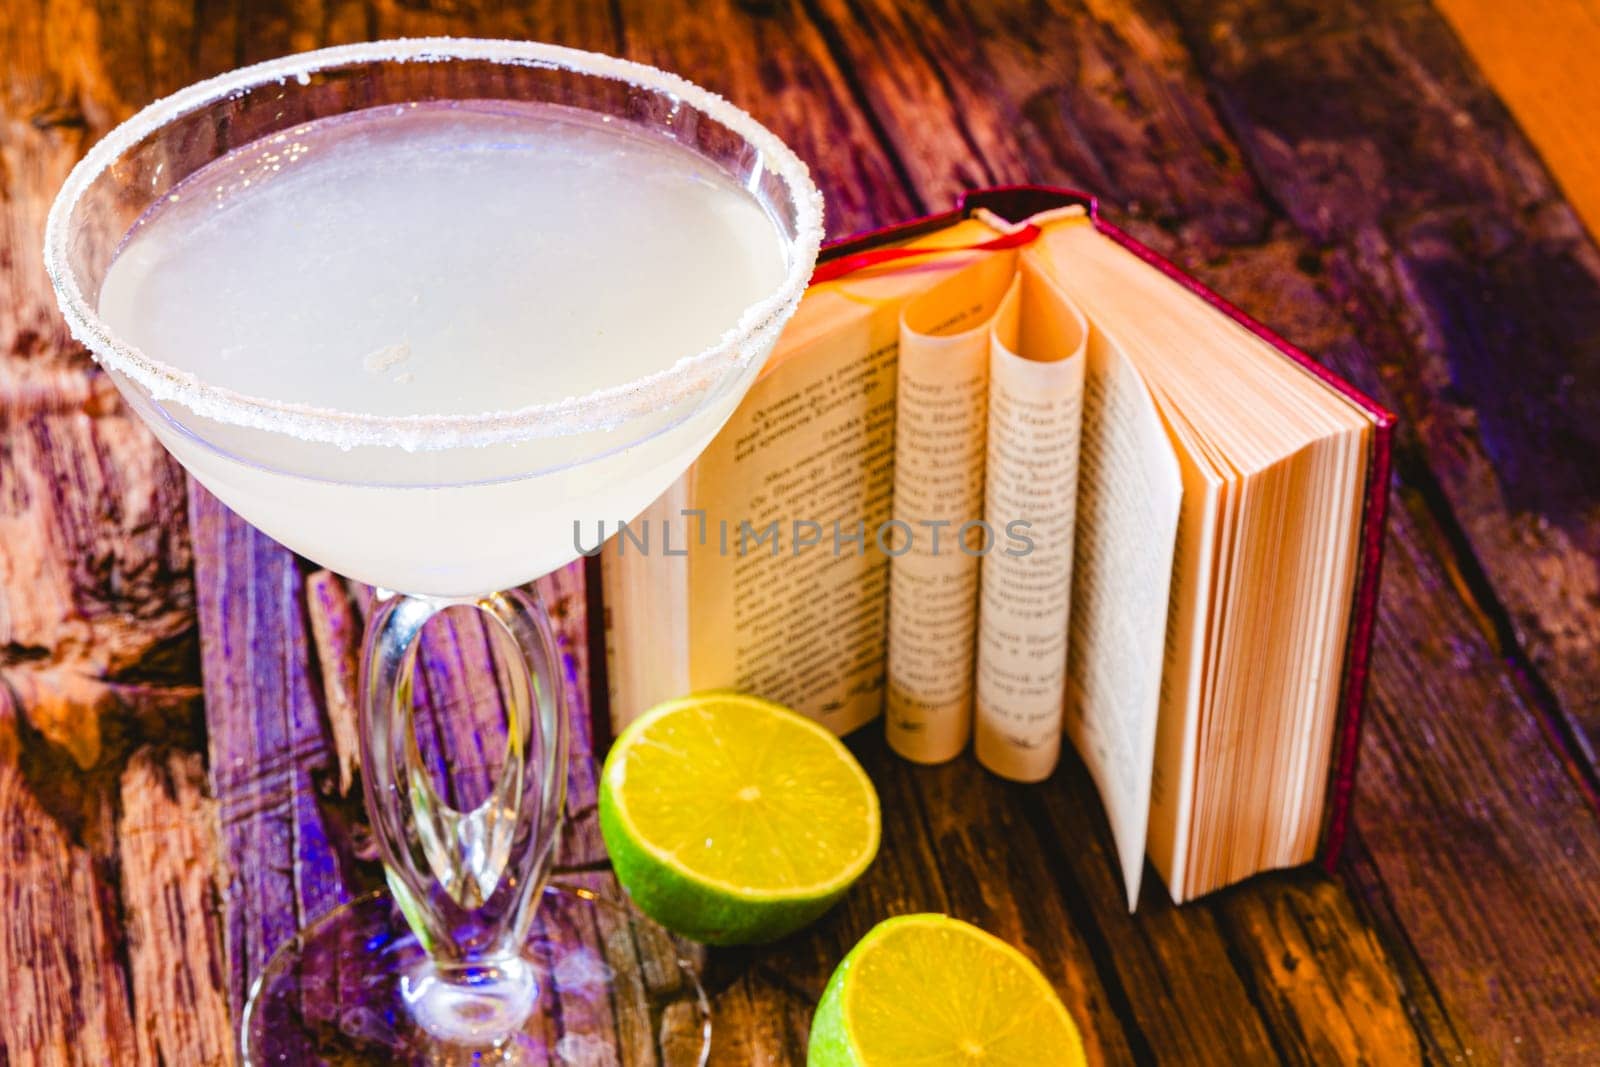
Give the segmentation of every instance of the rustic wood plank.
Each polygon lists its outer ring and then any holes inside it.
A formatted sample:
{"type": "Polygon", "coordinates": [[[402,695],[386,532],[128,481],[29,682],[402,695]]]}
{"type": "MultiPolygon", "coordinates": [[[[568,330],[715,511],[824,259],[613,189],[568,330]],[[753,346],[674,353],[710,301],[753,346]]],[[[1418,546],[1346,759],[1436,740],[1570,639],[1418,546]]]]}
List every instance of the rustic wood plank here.
{"type": "Polygon", "coordinates": [[[1210,907],[1233,954],[1237,970],[1257,1005],[1279,1038],[1282,1058],[1307,1063],[1421,1063],[1424,1047],[1438,1055],[1444,1040],[1428,1028],[1445,1029],[1438,1018],[1415,1028],[1409,1016],[1418,1013],[1417,997],[1397,978],[1395,961],[1372,924],[1361,914],[1344,885],[1311,868],[1262,879],[1247,890],[1223,896],[1210,907]]]}
{"type": "Polygon", "coordinates": [[[205,794],[205,775],[199,754],[143,749],[134,754],[120,780],[122,813],[117,828],[123,912],[126,918],[130,978],[137,995],[133,1006],[140,1064],[228,1065],[235,1061],[236,1038],[227,997],[216,873],[219,841],[215,805],[205,794]]]}
{"type": "Polygon", "coordinates": [[[824,193],[826,233],[837,237],[910,217],[919,212],[898,174],[897,161],[889,154],[852,96],[848,72],[831,53],[816,27],[795,4],[745,5],[732,0],[713,0],[697,5],[694,18],[649,0],[618,0],[622,54],[639,61],[675,70],[732,100],[777,133],[808,164],[824,193]]]}
{"type": "Polygon", "coordinates": [[[1444,24],[1426,7],[1379,8],[1351,26],[1280,28],[1250,16],[1268,5],[1238,2],[1219,14],[1204,4],[1175,0],[1182,23],[1197,46],[1196,58],[1217,90],[1219,103],[1257,177],[1301,230],[1329,244],[1370,225],[1445,204],[1526,205],[1548,197],[1548,180],[1541,165],[1474,71],[1452,59],[1453,43],[1444,24]]]}
{"type": "Polygon", "coordinates": [[[1074,902],[1078,927],[1096,931],[1098,964],[1119,993],[1124,1025],[1140,1034],[1146,1049],[1206,1048],[1221,1062],[1262,1062],[1282,1058],[1276,1033],[1270,1029],[1230,959],[1230,944],[1205,904],[1176,910],[1167,899],[1158,877],[1149,868],[1137,915],[1128,914],[1119,875],[1120,869],[1096,793],[1081,763],[1069,756],[1048,786],[1023,799],[1039,829],[1039,850],[1051,855],[1057,892],[1074,902]]]}
{"type": "Polygon", "coordinates": [[[1428,548],[1426,506],[1410,491],[1403,493],[1386,570],[1385,597],[1393,607],[1380,616],[1369,731],[1364,740],[1358,792],[1359,862],[1377,870],[1354,878],[1371,914],[1389,913],[1398,923],[1384,932],[1407,940],[1454,1032],[1428,1035],[1464,1053],[1510,1062],[1585,1062],[1600,1054],[1596,1004],[1600,910],[1582,873],[1600,861],[1600,832],[1581,795],[1548,750],[1540,726],[1492,649],[1474,634],[1469,613],[1428,548]],[[1478,721],[1465,729],[1462,712],[1471,712],[1478,721]],[[1428,618],[1424,629],[1409,620],[1428,618]]]}
{"type": "Polygon", "coordinates": [[[319,807],[319,780],[330,783],[337,772],[316,695],[309,657],[301,574],[291,554],[233,514],[197,484],[191,487],[190,525],[194,539],[209,747],[210,785],[219,807],[227,978],[230,1005],[237,1018],[250,984],[275,949],[302,926],[375,881],[353,869],[355,848],[345,827],[326,822],[319,807]]]}
{"type": "Polygon", "coordinates": [[[1042,178],[1099,193],[1138,237],[1174,232],[1190,248],[1259,239],[1269,218],[1238,151],[1205,101],[1204,90],[1173,27],[1147,5],[1135,3],[955,4],[943,10],[876,0],[818,0],[825,28],[905,164],[915,191],[934,208],[942,208],[976,182],[1001,184],[1042,178]]]}
{"type": "MultiPolygon", "coordinates": [[[[1393,979],[1403,988],[1406,1006],[1415,1022],[1415,1028],[1422,1045],[1424,1063],[1459,1063],[1467,1061],[1467,1049],[1453,1023],[1447,1008],[1427,972],[1424,962],[1412,951],[1391,952],[1393,979]]],[[[1358,827],[1352,827],[1338,873],[1349,887],[1352,903],[1367,924],[1377,930],[1384,945],[1405,944],[1408,939],[1403,925],[1393,910],[1393,902],[1370,853],[1366,849],[1358,827]]]]}
{"type": "Polygon", "coordinates": [[[63,379],[60,391],[35,398],[35,409],[7,412],[5,444],[0,457],[0,532],[8,546],[0,621],[11,662],[66,664],[89,677],[187,679],[181,649],[165,648],[192,628],[190,558],[182,522],[183,477],[139,422],[83,374],[81,400],[63,379]]]}
{"type": "MultiPolygon", "coordinates": [[[[399,0],[374,0],[370,2],[346,2],[340,6],[347,12],[363,12],[370,24],[357,31],[357,40],[393,36],[464,35],[538,40],[578,48],[613,53],[618,52],[618,23],[613,5],[597,3],[573,3],[568,0],[532,0],[514,5],[476,2],[420,4],[399,0]]],[[[330,23],[327,44],[339,40],[340,25],[330,23]]],[[[356,18],[344,17],[344,27],[355,28],[356,18]]]]}
{"type": "MultiPolygon", "coordinates": [[[[119,681],[194,682],[190,558],[183,526],[183,475],[67,336],[40,259],[45,214],[57,188],[86,144],[129,111],[111,71],[97,59],[100,44],[93,12],[77,2],[53,6],[17,0],[0,23],[0,53],[7,56],[7,93],[0,100],[0,352],[0,542],[7,546],[0,568],[0,676],[20,692],[51,693],[73,711],[40,725],[82,760],[96,758],[98,724],[118,707],[110,686],[119,681]]],[[[34,710],[25,697],[23,715],[34,710]]]]}
{"type": "MultiPolygon", "coordinates": [[[[182,517],[183,475],[130,413],[117,409],[94,415],[81,406],[52,411],[49,396],[39,396],[32,411],[13,410],[0,418],[0,542],[7,547],[0,569],[0,678],[21,696],[21,714],[85,768],[117,753],[104,750],[120,719],[159,713],[157,706],[133,707],[124,699],[130,683],[175,685],[174,702],[193,695],[192,585],[188,573],[190,554],[182,517]]],[[[107,402],[90,399],[87,372],[74,371],[86,405],[107,402]]],[[[55,400],[68,401],[74,392],[63,376],[55,400]]]]}
{"type": "Polygon", "coordinates": [[[364,613],[358,609],[343,580],[326,570],[319,570],[306,578],[307,613],[315,650],[325,713],[337,768],[340,795],[348,794],[357,779],[360,759],[358,726],[359,669],[364,613]]]}
{"type": "Polygon", "coordinates": [[[728,984],[717,990],[714,998],[713,1039],[709,1067],[774,1067],[803,1063],[812,1004],[789,985],[784,978],[763,967],[749,966],[728,984]]]}
{"type": "MultiPolygon", "coordinates": [[[[122,854],[116,834],[118,808],[136,818],[174,810],[154,777],[121,770],[131,751],[153,738],[174,746],[199,744],[200,696],[183,475],[67,335],[39,259],[45,214],[67,170],[88,144],[147,97],[126,91],[150,66],[143,36],[103,26],[91,3],[14,0],[0,16],[0,53],[6,56],[6,92],[0,96],[0,706],[8,741],[0,745],[0,818],[8,843],[0,874],[7,913],[0,942],[0,972],[8,975],[6,1009],[0,1012],[0,1061],[12,1063],[152,1063],[174,1054],[171,1030],[150,1029],[186,972],[167,972],[158,990],[146,955],[124,942],[123,922],[140,929],[166,905],[143,894],[158,889],[165,869],[122,854]]],[[[185,921],[207,922],[199,911],[185,921]]]]}
{"type": "Polygon", "coordinates": [[[0,686],[0,903],[0,964],[6,968],[5,1009],[0,1012],[0,1062],[51,1065],[92,1065],[135,1062],[139,1047],[129,1000],[125,962],[117,950],[114,895],[88,846],[72,839],[53,813],[45,808],[26,775],[18,712],[5,688],[0,686]]]}

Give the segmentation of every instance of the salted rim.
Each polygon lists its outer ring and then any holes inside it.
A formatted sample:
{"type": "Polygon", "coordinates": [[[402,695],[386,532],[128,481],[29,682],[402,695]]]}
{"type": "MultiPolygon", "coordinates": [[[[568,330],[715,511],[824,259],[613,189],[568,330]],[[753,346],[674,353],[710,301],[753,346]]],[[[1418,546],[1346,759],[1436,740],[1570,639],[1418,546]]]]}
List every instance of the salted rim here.
{"type": "Polygon", "coordinates": [[[774,134],[729,101],[674,74],[647,65],[587,51],[534,42],[436,37],[398,39],[318,49],[242,68],[189,86],[144,108],[98,141],[72,170],[48,213],[44,252],[45,266],[72,334],[104,366],[132,378],[158,401],[178,402],[200,416],[233,425],[282,433],[339,447],[384,446],[423,451],[504,443],[608,429],[673,406],[713,386],[723,373],[765,351],[796,306],[808,282],[822,238],[822,199],[804,163],[774,134]],[[156,359],[120,340],[85,297],[68,262],[69,219],[85,190],[130,148],[171,120],[245,90],[332,67],[372,61],[431,62],[459,59],[482,60],[563,70],[615,80],[682,100],[742,137],[758,151],[762,165],[780,175],[796,206],[788,272],[777,289],[745,309],[736,323],[711,346],[644,377],[563,400],[480,414],[379,416],[253,396],[202,381],[198,376],[156,359]]]}

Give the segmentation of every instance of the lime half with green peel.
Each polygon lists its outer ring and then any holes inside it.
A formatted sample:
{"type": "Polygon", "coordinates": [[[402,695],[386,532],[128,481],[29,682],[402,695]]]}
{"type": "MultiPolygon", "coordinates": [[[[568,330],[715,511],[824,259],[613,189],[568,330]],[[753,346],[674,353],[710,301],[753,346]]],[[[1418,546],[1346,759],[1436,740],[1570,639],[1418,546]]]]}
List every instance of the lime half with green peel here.
{"type": "Polygon", "coordinates": [[[619,881],[640,909],[669,930],[717,946],[776,940],[817,919],[863,874],[877,852],[881,833],[879,803],[870,779],[844,745],[826,728],[778,704],[743,694],[718,690],[659,704],[627,727],[613,745],[602,771],[599,800],[601,829],[619,881]]]}
{"type": "Polygon", "coordinates": [[[1011,945],[970,924],[938,914],[915,914],[884,920],[867,933],[838,966],[827,985],[812,1024],[807,1067],[884,1067],[915,1064],[931,1067],[1074,1067],[1086,1063],[1081,1036],[1072,1018],[1038,968],[1011,945]]]}

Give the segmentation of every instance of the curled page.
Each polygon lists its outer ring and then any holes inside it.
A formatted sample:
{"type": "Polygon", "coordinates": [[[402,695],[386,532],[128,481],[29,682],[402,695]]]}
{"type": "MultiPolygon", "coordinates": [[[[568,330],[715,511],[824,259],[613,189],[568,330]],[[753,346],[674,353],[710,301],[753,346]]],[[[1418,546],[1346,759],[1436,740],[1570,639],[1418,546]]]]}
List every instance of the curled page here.
{"type": "Polygon", "coordinates": [[[1090,328],[1081,448],[1081,486],[1074,556],[1076,583],[1070,628],[1067,731],[1099,789],[1120,858],[1131,912],[1137,901],[1144,861],[1166,644],[1169,592],[1183,491],[1178,460],[1153,397],[1132,363],[1098,327],[1090,328]]]}
{"type": "Polygon", "coordinates": [[[904,758],[932,764],[953,758],[964,748],[971,731],[974,645],[980,556],[984,540],[983,507],[990,321],[1015,280],[1016,254],[1008,252],[988,255],[906,304],[902,318],[897,383],[893,517],[879,538],[891,558],[887,672],[886,731],[891,746],[904,758]]]}
{"type": "Polygon", "coordinates": [[[1002,540],[982,560],[976,679],[975,748],[979,760],[994,773],[1019,781],[1039,781],[1051,775],[1059,756],[1067,659],[1067,630],[1072,584],[1073,545],[1087,329],[1083,316],[1043,271],[1024,253],[1018,283],[1008,295],[991,328],[985,514],[987,524],[1002,540]]]}

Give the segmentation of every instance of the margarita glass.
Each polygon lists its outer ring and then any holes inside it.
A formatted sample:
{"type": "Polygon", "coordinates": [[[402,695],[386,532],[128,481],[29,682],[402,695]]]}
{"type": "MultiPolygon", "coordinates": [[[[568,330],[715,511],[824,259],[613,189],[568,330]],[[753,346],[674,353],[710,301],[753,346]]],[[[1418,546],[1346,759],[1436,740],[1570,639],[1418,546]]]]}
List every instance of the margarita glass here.
{"type": "Polygon", "coordinates": [[[319,920],[278,951],[253,989],[241,1036],[249,1062],[700,1062],[710,1031],[694,976],[666,984],[608,970],[575,932],[643,923],[614,906],[547,890],[565,799],[568,726],[563,665],[537,594],[519,586],[576,558],[578,522],[633,517],[684,471],[737,405],[801,296],[821,242],[821,200],[803,165],[775,136],[725,101],[669,73],[607,57],[525,42],[428,39],[329,48],[234,71],[154,103],[99,141],[69,177],[48,219],[45,261],[67,321],[150,428],[195,478],[243,517],[305,557],[388,592],[369,619],[362,665],[360,733],[365,800],[393,896],[363,900],[319,920]],[[504,753],[485,799],[467,812],[449,806],[430,777],[413,730],[411,680],[423,627],[437,614],[466,605],[485,615],[506,712],[504,753]]]}

